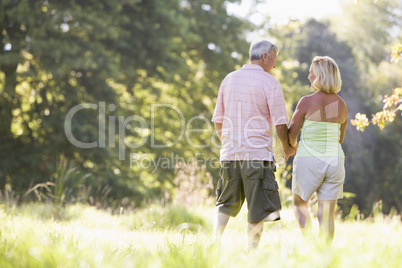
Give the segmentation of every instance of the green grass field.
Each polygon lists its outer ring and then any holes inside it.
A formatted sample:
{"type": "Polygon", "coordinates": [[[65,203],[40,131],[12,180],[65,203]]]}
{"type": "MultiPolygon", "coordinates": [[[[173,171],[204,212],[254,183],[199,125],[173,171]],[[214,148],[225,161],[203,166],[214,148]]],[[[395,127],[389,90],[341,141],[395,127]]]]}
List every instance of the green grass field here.
{"type": "Polygon", "coordinates": [[[133,210],[123,210],[114,215],[110,212],[83,205],[69,205],[58,210],[54,205],[33,203],[16,207],[0,206],[0,267],[402,267],[402,224],[399,216],[387,217],[376,215],[373,219],[362,221],[336,221],[335,239],[332,245],[325,245],[318,240],[318,231],[310,238],[303,238],[297,226],[291,208],[285,208],[282,212],[282,220],[274,223],[266,223],[259,249],[252,252],[246,252],[246,212],[244,208],[238,218],[232,218],[225,233],[223,243],[220,249],[208,247],[211,239],[213,206],[190,209],[173,205],[165,207],[153,205],[145,209],[133,210]]]}

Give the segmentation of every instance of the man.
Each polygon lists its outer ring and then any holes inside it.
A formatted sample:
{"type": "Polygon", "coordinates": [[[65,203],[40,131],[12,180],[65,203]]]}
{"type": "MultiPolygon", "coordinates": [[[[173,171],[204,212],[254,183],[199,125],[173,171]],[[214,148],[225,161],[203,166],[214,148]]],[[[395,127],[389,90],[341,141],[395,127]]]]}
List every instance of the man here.
{"type": "Polygon", "coordinates": [[[221,169],[220,173],[221,177],[217,184],[216,215],[214,226],[214,243],[220,241],[230,217],[234,217],[239,213],[245,198],[247,200],[248,212],[248,248],[254,248],[258,246],[263,229],[264,221],[280,220],[279,211],[281,207],[277,184],[274,174],[275,168],[273,150],[273,140],[271,130],[272,125],[276,126],[277,135],[282,145],[286,158],[296,152],[289,144],[287,124],[288,120],[281,84],[269,73],[276,65],[278,50],[277,46],[265,40],[251,43],[249,54],[250,64],[245,64],[242,68],[227,75],[220,86],[214,114],[212,120],[222,144],[220,152],[221,169]]]}

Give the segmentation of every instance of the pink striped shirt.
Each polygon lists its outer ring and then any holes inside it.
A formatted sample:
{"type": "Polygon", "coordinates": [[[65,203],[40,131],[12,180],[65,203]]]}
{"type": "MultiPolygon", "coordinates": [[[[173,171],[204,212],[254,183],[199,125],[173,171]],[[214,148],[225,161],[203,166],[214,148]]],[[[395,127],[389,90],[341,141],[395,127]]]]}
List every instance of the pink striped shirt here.
{"type": "Polygon", "coordinates": [[[274,157],[273,152],[273,141],[271,129],[272,125],[288,124],[288,120],[282,88],[279,82],[271,75],[264,71],[261,66],[254,64],[245,64],[242,68],[227,75],[220,86],[216,105],[212,121],[218,123],[223,123],[222,130],[222,146],[220,152],[220,161],[231,160],[239,161],[242,160],[262,160],[273,161],[274,157]]]}

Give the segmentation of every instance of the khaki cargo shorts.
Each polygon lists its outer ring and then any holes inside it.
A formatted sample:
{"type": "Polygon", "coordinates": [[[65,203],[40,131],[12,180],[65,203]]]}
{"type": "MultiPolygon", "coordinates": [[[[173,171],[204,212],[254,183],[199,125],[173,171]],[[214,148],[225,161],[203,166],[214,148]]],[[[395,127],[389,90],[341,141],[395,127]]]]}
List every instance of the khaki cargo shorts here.
{"type": "Polygon", "coordinates": [[[279,212],[281,205],[278,189],[278,185],[275,179],[274,173],[276,169],[273,161],[221,161],[220,179],[217,184],[216,195],[216,206],[218,211],[229,216],[235,217],[240,211],[245,199],[247,200],[248,214],[248,222],[273,221],[280,219],[279,212]],[[271,214],[272,217],[267,217],[271,214]]]}

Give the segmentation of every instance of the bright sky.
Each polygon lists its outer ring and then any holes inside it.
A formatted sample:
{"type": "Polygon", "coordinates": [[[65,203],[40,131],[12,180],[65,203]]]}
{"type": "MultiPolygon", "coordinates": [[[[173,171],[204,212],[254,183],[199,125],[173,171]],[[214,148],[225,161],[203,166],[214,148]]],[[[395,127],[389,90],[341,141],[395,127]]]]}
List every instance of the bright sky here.
{"type": "MultiPolygon", "coordinates": [[[[342,13],[340,6],[340,0],[268,0],[261,4],[257,5],[255,10],[260,11],[249,16],[251,21],[257,24],[263,23],[266,17],[270,18],[272,23],[282,23],[286,24],[289,19],[298,19],[303,20],[307,18],[312,17],[319,19],[329,15],[338,14],[342,13]]],[[[231,14],[235,14],[243,17],[247,16],[252,4],[253,0],[242,0],[242,5],[228,4],[228,12],[231,14]]]]}

